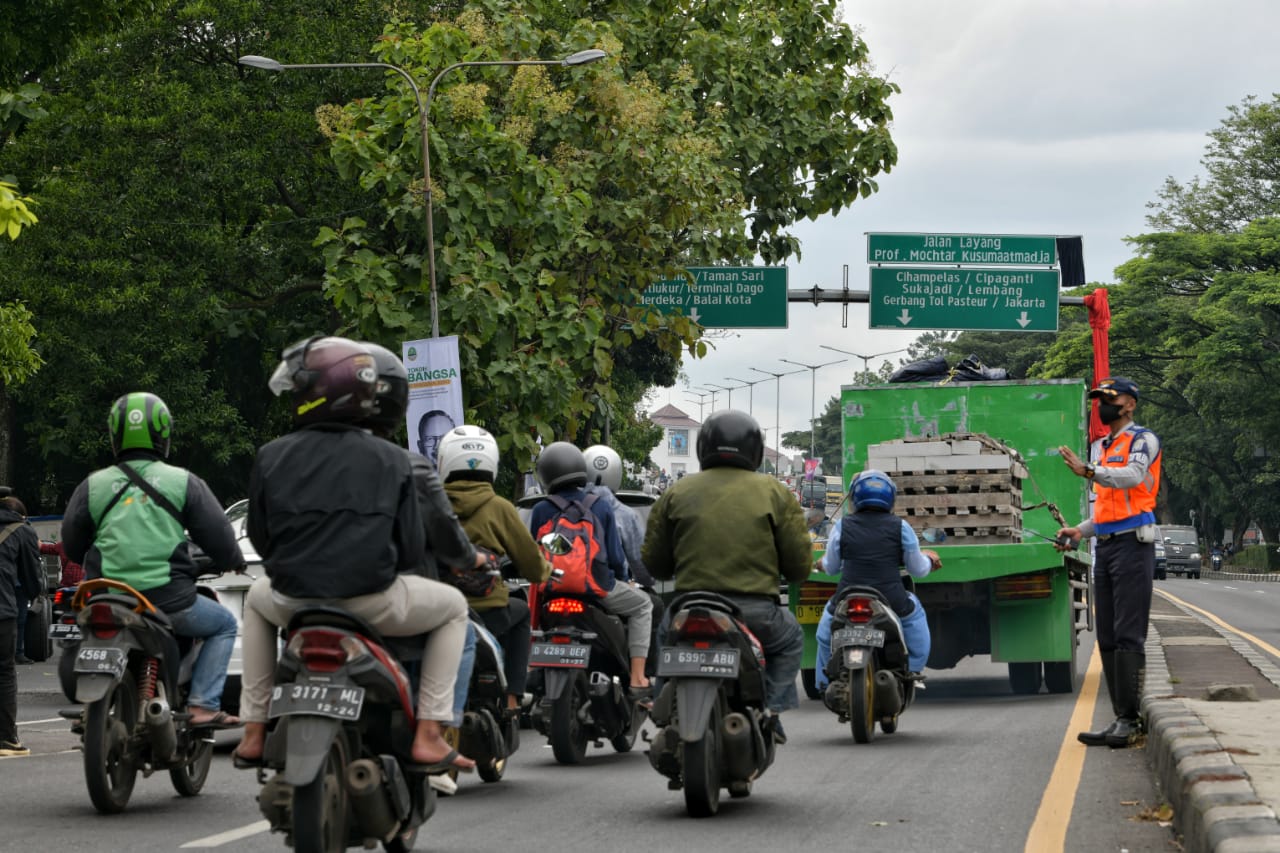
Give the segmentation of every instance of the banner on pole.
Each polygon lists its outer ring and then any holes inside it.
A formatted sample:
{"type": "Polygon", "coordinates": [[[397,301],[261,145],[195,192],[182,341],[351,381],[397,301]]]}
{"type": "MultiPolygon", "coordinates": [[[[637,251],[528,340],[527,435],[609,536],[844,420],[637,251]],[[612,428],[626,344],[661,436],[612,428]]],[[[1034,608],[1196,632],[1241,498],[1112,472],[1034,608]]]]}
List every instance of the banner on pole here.
{"type": "Polygon", "coordinates": [[[439,442],[445,433],[464,422],[464,415],[457,335],[402,342],[403,359],[408,372],[409,397],[406,415],[409,449],[422,454],[434,463],[439,442]]]}

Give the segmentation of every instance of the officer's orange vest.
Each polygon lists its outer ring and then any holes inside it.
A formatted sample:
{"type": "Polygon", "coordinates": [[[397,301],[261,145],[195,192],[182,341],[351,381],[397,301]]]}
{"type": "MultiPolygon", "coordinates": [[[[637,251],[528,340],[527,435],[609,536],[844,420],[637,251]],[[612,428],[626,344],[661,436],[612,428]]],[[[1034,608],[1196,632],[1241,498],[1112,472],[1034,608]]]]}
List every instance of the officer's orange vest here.
{"type": "MultiPolygon", "coordinates": [[[[1121,532],[1156,522],[1154,512],[1161,474],[1161,454],[1159,451],[1148,467],[1147,474],[1143,481],[1127,489],[1106,487],[1096,482],[1093,486],[1095,497],[1093,516],[1096,532],[1102,534],[1121,532]]],[[[1129,456],[1133,439],[1148,430],[1131,426],[1122,431],[1103,451],[1096,464],[1097,468],[1121,468],[1129,465],[1129,456]]]]}

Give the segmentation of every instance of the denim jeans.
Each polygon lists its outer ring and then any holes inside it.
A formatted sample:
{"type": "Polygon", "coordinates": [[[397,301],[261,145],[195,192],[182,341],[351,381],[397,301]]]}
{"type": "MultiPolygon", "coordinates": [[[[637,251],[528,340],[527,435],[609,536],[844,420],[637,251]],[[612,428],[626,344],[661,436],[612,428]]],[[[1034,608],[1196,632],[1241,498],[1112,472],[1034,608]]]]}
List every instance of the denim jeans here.
{"type": "Polygon", "coordinates": [[[16,619],[0,619],[0,741],[16,745],[20,742],[16,726],[17,702],[17,691],[15,661],[16,619]]]}
{"type": "Polygon", "coordinates": [[[453,691],[453,715],[451,724],[458,727],[462,724],[466,703],[469,691],[469,686],[476,658],[476,625],[468,619],[466,637],[453,691]]]}
{"type": "Polygon", "coordinates": [[[204,643],[194,663],[187,705],[214,711],[219,710],[229,662],[233,651],[237,630],[236,618],[226,607],[202,595],[197,595],[193,605],[183,610],[167,614],[178,635],[203,639],[204,643]]]}
{"type": "MultiPolygon", "coordinates": [[[[908,591],[909,596],[915,605],[913,612],[905,617],[900,617],[908,652],[908,667],[911,672],[921,672],[927,663],[931,648],[931,636],[927,621],[927,615],[915,594],[908,591]]],[[[815,635],[817,649],[815,667],[815,684],[820,689],[824,689],[829,681],[825,671],[831,652],[831,639],[833,614],[825,607],[815,635]]]]}

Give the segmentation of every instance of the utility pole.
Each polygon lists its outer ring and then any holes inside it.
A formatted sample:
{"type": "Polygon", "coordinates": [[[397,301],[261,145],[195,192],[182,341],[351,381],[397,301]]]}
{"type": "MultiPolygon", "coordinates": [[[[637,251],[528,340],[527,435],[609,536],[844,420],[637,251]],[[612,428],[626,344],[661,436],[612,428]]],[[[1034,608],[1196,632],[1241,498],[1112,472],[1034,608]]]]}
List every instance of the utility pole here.
{"type": "Polygon", "coordinates": [[[693,402],[696,402],[699,406],[699,422],[701,423],[703,419],[703,414],[704,398],[709,395],[701,392],[696,394],[691,394],[689,399],[693,402]],[[695,400],[691,398],[696,395],[699,399],[695,400]]]}
{"type": "Polygon", "coordinates": [[[816,459],[816,370],[823,367],[845,362],[847,358],[816,365],[805,364],[783,358],[779,358],[783,362],[797,365],[811,371],[811,416],[810,420],[811,430],[811,440],[810,459],[816,459]]]}
{"type": "Polygon", "coordinates": [[[778,465],[776,460],[780,455],[780,380],[783,376],[797,374],[801,370],[782,372],[778,372],[768,371],[753,367],[748,369],[773,377],[777,380],[777,392],[775,400],[775,421],[776,443],[775,452],[778,456],[775,459],[775,477],[778,465]]]}
{"type": "Polygon", "coordinates": [[[727,380],[740,382],[749,389],[749,414],[753,414],[753,386],[768,380],[744,380],[734,377],[726,377],[727,380]]]}
{"type": "Polygon", "coordinates": [[[871,359],[908,351],[905,348],[868,355],[863,355],[859,353],[849,351],[826,345],[819,345],[819,347],[835,352],[856,357],[862,359],[864,363],[864,368],[863,373],[869,373],[869,363],[871,359]]]}

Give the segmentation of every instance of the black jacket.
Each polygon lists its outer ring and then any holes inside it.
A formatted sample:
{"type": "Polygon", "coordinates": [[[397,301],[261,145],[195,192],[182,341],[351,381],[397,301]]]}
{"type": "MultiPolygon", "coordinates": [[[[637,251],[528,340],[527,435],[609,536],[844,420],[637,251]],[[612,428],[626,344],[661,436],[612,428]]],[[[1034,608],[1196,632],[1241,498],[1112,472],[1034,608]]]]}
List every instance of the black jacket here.
{"type": "Polygon", "coordinates": [[[419,507],[423,517],[426,548],[423,573],[433,579],[439,579],[439,566],[454,568],[469,568],[475,564],[475,549],[465,532],[433,464],[423,455],[409,451],[408,455],[411,463],[419,507]]]}
{"type": "Polygon", "coordinates": [[[355,426],[321,424],[294,431],[263,446],[256,456],[250,479],[247,529],[250,539],[262,559],[274,590],[295,598],[348,598],[384,590],[403,572],[424,573],[425,536],[410,459],[406,451],[355,426]]]}
{"type": "Polygon", "coordinates": [[[20,524],[0,545],[0,620],[17,618],[18,612],[16,589],[20,587],[25,598],[30,599],[45,593],[39,550],[39,539],[34,529],[16,512],[0,506],[0,532],[14,524],[20,524]]]}

